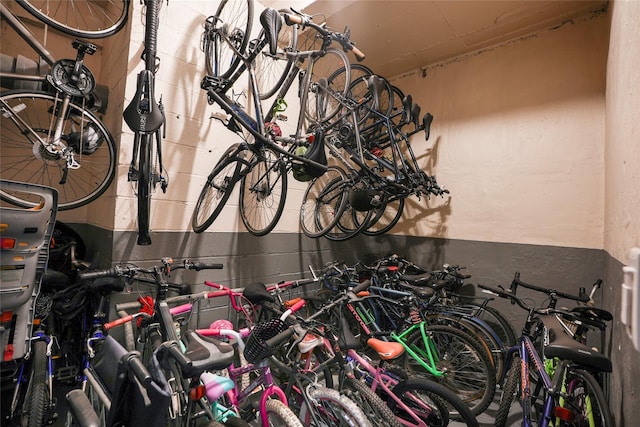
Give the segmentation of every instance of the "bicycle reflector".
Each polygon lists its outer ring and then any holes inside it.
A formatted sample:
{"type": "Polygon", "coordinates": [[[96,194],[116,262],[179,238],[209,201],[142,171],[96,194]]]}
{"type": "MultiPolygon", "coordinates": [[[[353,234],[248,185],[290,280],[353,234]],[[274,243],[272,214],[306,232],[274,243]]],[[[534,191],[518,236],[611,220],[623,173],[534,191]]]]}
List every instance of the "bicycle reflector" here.
{"type": "Polygon", "coordinates": [[[574,416],[573,412],[569,409],[560,406],[556,406],[554,411],[556,418],[557,418],[563,421],[572,422],[574,418],[574,416]]]}
{"type": "Polygon", "coordinates": [[[0,248],[4,250],[14,249],[16,244],[16,239],[14,238],[13,238],[4,237],[0,238],[0,248]]]}

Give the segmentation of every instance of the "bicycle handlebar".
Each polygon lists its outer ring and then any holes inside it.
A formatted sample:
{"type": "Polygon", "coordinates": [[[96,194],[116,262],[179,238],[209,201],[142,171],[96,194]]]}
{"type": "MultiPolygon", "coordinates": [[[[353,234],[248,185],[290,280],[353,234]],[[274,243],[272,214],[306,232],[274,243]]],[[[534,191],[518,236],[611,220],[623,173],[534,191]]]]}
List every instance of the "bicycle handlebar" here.
{"type": "MultiPolygon", "coordinates": [[[[518,285],[528,289],[546,294],[550,296],[562,298],[584,303],[587,303],[591,301],[591,297],[588,295],[579,295],[577,296],[553,289],[546,288],[531,284],[521,281],[519,277],[519,273],[516,274],[511,284],[510,289],[511,293],[515,295],[518,285]]],[[[599,286],[602,282],[602,280],[598,280],[593,286],[599,286]]]]}
{"type": "Polygon", "coordinates": [[[124,276],[133,277],[136,273],[140,273],[157,275],[165,271],[169,272],[170,270],[182,269],[199,271],[207,269],[222,269],[224,264],[215,263],[211,264],[207,263],[193,262],[188,260],[184,260],[182,265],[172,265],[173,260],[167,257],[161,266],[155,266],[148,268],[142,268],[131,265],[117,265],[112,268],[88,272],[82,272],[78,274],[79,280],[93,280],[108,277],[119,277],[124,276]]]}
{"type": "Polygon", "coordinates": [[[290,26],[295,25],[300,25],[303,27],[307,26],[312,28],[322,35],[324,39],[330,41],[334,39],[338,41],[345,51],[351,51],[359,62],[362,62],[365,58],[365,54],[356,47],[353,41],[350,40],[348,27],[344,33],[333,32],[327,29],[325,24],[320,25],[313,22],[310,16],[305,15],[292,9],[293,13],[285,13],[284,15],[285,23],[290,26]]]}

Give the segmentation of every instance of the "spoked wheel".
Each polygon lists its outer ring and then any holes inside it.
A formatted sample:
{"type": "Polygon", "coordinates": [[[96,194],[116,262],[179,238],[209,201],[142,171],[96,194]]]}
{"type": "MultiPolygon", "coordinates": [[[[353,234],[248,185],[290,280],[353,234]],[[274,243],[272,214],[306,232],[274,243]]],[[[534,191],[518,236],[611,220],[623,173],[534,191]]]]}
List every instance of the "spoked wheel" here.
{"type": "MultiPolygon", "coordinates": [[[[277,50],[275,54],[271,54],[267,45],[256,58],[255,62],[256,78],[260,99],[264,100],[273,96],[280,88],[288,74],[294,60],[288,57],[287,53],[296,49],[298,26],[294,25],[289,26],[284,23],[284,18],[282,18],[283,24],[278,36],[277,45],[277,50]]],[[[264,30],[263,28],[257,40],[261,40],[264,36],[264,30]]],[[[285,9],[279,11],[281,16],[289,11],[285,9]]]]}
{"type": "Polygon", "coordinates": [[[343,184],[347,178],[346,173],[340,168],[336,166],[329,166],[326,172],[321,176],[312,180],[307,188],[303,197],[302,205],[300,211],[300,225],[306,237],[317,238],[322,236],[335,226],[347,205],[347,198],[345,193],[343,184]]]}
{"type": "Polygon", "coordinates": [[[383,206],[376,208],[368,224],[367,228],[362,231],[363,234],[371,236],[381,235],[390,231],[399,221],[402,215],[405,202],[403,197],[400,197],[393,200],[389,201],[383,206]]]}
{"type": "Polygon", "coordinates": [[[16,0],[20,5],[44,23],[65,33],[76,37],[93,39],[106,37],[114,34],[123,28],[128,18],[130,0],[103,0],[99,1],[91,0],[16,0]]]}
{"type": "MultiPolygon", "coordinates": [[[[0,94],[0,150],[2,154],[2,166],[0,173],[2,179],[53,187],[58,191],[58,210],[67,210],[86,205],[101,196],[107,189],[113,180],[116,170],[116,147],[114,139],[101,121],[92,113],[81,105],[74,102],[69,103],[69,109],[62,122],[60,140],[55,141],[55,122],[64,100],[45,92],[8,91],[0,94]]],[[[22,194],[11,194],[3,192],[0,197],[4,200],[15,205],[27,208],[36,206],[40,200],[33,200],[22,194]]]]}
{"type": "Polygon", "coordinates": [[[249,232],[256,236],[262,236],[268,234],[277,224],[283,212],[285,203],[288,183],[286,165],[277,152],[265,147],[261,152],[260,160],[252,159],[247,159],[252,168],[242,179],[240,190],[240,211],[243,222],[249,232]]]}
{"type": "Polygon", "coordinates": [[[197,233],[203,232],[210,227],[222,210],[229,198],[236,184],[240,178],[241,169],[246,163],[243,158],[245,153],[241,150],[237,155],[233,155],[238,151],[238,145],[236,144],[227,149],[208,177],[196,204],[192,218],[192,228],[197,233]]]}
{"type": "Polygon", "coordinates": [[[230,77],[240,63],[240,59],[233,50],[232,46],[240,52],[244,53],[250,38],[253,16],[253,0],[222,0],[214,16],[207,19],[203,43],[206,71],[209,76],[226,78],[230,77]]]}
{"type": "Polygon", "coordinates": [[[341,50],[329,48],[324,56],[317,58],[313,64],[313,68],[309,77],[309,84],[306,103],[305,104],[305,115],[311,127],[315,124],[320,123],[327,122],[337,114],[342,107],[341,101],[343,101],[347,95],[349,86],[347,79],[343,81],[330,84],[328,80],[332,73],[339,69],[344,68],[348,79],[350,78],[350,72],[349,63],[346,54],[341,50]]]}

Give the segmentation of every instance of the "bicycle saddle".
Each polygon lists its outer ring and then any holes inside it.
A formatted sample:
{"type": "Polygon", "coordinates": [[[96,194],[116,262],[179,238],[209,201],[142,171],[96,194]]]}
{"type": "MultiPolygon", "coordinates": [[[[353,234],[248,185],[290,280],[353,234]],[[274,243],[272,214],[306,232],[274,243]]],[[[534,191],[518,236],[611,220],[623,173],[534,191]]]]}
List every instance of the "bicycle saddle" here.
{"type": "Polygon", "coordinates": [[[384,80],[380,77],[376,75],[371,75],[367,80],[367,86],[369,90],[373,97],[373,102],[372,109],[377,111],[381,111],[381,94],[384,87],[384,80]]]}
{"type": "Polygon", "coordinates": [[[544,355],[549,358],[557,357],[561,359],[570,360],[585,367],[593,369],[600,372],[612,372],[612,363],[610,359],[601,353],[575,340],[564,332],[555,315],[543,315],[541,318],[545,326],[549,331],[549,338],[550,342],[544,349],[544,355]]]}
{"type": "Polygon", "coordinates": [[[277,51],[277,46],[278,36],[282,26],[282,20],[278,11],[271,8],[267,8],[260,14],[260,22],[264,29],[266,38],[269,45],[269,51],[271,55],[275,55],[277,51]]]}
{"type": "Polygon", "coordinates": [[[613,320],[613,315],[608,311],[597,307],[579,306],[571,309],[571,312],[576,314],[580,316],[596,322],[608,322],[613,320]]]}
{"type": "Polygon", "coordinates": [[[138,75],[136,92],[130,103],[123,113],[123,118],[132,131],[136,131],[148,133],[154,132],[160,128],[164,121],[164,117],[163,113],[155,99],[154,92],[154,76],[150,70],[142,70],[138,75]]]}
{"type": "Polygon", "coordinates": [[[312,161],[320,165],[320,166],[305,164],[294,163],[292,167],[295,179],[301,181],[307,181],[322,176],[326,171],[327,160],[324,142],[324,132],[319,129],[314,133],[313,142],[303,155],[304,158],[312,161]]]}
{"type": "Polygon", "coordinates": [[[242,293],[243,297],[253,304],[260,304],[265,301],[274,302],[275,300],[273,296],[269,292],[264,284],[259,282],[246,285],[242,293]]]}
{"type": "Polygon", "coordinates": [[[190,365],[183,369],[185,376],[191,378],[199,375],[208,370],[219,370],[227,368],[233,362],[234,350],[232,345],[221,341],[211,337],[201,335],[194,331],[187,331],[183,336],[183,341],[186,345],[185,356],[191,361],[190,365]]]}

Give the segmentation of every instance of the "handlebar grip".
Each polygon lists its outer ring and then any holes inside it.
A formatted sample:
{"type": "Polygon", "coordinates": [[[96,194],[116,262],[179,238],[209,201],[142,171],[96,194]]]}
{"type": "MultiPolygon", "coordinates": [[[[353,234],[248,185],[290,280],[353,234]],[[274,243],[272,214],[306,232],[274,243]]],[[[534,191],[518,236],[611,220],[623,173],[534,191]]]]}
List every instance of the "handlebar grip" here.
{"type": "Polygon", "coordinates": [[[145,388],[153,382],[153,380],[149,372],[144,365],[140,358],[139,354],[136,352],[132,352],[127,355],[126,363],[130,370],[137,379],[142,383],[145,388]]]}
{"type": "Polygon", "coordinates": [[[120,274],[120,269],[115,267],[108,269],[89,272],[84,272],[78,273],[78,278],[81,280],[93,280],[101,278],[110,277],[118,277],[120,274]]]}
{"type": "Polygon", "coordinates": [[[223,269],[223,264],[219,263],[204,263],[194,262],[196,263],[192,263],[192,269],[198,271],[199,271],[207,269],[223,269]]]}
{"type": "Polygon", "coordinates": [[[273,337],[273,338],[266,340],[265,343],[266,346],[271,348],[276,347],[281,343],[287,340],[291,337],[294,332],[294,328],[287,328],[287,329],[273,337]]]}
{"type": "Polygon", "coordinates": [[[361,291],[368,289],[371,285],[371,281],[369,280],[365,280],[365,281],[359,284],[351,290],[354,294],[356,294],[361,291]]]}
{"type": "Polygon", "coordinates": [[[352,51],[354,55],[359,62],[362,62],[365,58],[365,54],[356,47],[354,46],[352,46],[352,51]]]}
{"type": "Polygon", "coordinates": [[[104,324],[104,329],[107,330],[111,329],[111,328],[119,326],[124,324],[133,320],[134,316],[135,315],[129,315],[124,317],[123,317],[110,322],[104,324]]]}
{"type": "Polygon", "coordinates": [[[319,281],[316,279],[310,278],[312,279],[303,279],[296,281],[294,286],[293,287],[305,286],[311,284],[316,283],[319,281]]]}
{"type": "Polygon", "coordinates": [[[298,15],[290,14],[286,13],[285,15],[284,13],[284,18],[286,25],[290,26],[298,24],[302,24],[304,22],[302,16],[298,15]]]}
{"type": "Polygon", "coordinates": [[[305,306],[306,302],[304,299],[301,299],[301,300],[297,302],[291,307],[290,306],[289,311],[290,309],[292,314],[299,310],[303,307],[305,306]]]}

